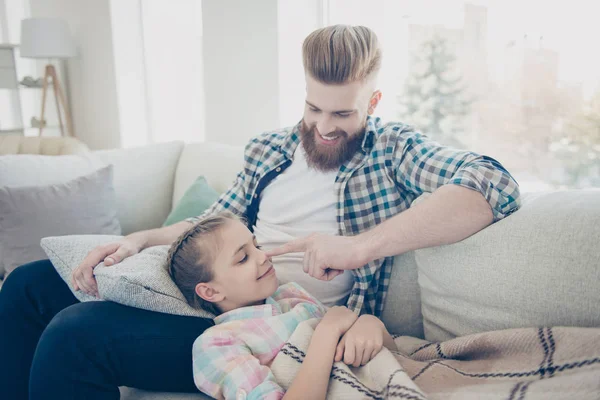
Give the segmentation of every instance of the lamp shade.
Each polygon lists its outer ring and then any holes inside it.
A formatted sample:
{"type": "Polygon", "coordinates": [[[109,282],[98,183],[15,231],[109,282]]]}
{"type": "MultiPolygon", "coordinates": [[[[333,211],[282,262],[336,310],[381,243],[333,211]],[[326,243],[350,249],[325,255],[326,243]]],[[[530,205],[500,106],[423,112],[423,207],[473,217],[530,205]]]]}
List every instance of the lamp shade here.
{"type": "Polygon", "coordinates": [[[69,58],[76,56],[76,49],[74,41],[70,33],[68,25],[65,20],[54,18],[32,18],[22,20],[21,25],[21,38],[20,53],[21,57],[32,58],[69,58]]]}

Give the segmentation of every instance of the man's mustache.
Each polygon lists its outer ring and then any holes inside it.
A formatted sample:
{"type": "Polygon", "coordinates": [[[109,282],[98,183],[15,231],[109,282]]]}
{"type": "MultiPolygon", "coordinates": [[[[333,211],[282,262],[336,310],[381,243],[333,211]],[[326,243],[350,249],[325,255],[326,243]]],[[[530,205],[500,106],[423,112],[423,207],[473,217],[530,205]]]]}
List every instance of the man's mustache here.
{"type": "MultiPolygon", "coordinates": [[[[315,123],[310,127],[309,127],[304,123],[303,122],[302,126],[305,132],[312,133],[312,134],[317,133],[321,135],[322,134],[318,131],[318,129],[315,123]]],[[[336,128],[337,129],[332,132],[334,133],[329,133],[326,135],[322,135],[323,136],[339,136],[348,137],[348,133],[342,129],[336,128]]]]}

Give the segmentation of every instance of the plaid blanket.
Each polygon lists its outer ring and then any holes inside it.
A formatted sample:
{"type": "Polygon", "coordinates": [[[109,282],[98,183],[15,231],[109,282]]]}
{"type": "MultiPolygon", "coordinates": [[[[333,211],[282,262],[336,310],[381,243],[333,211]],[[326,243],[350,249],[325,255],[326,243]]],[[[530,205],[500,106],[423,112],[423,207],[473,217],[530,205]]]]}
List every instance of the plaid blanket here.
{"type": "MultiPolygon", "coordinates": [[[[392,352],[384,348],[375,358],[362,367],[354,368],[339,362],[334,364],[330,378],[327,399],[402,399],[419,400],[432,399],[493,399],[512,400],[535,399],[600,399],[600,328],[545,327],[503,330],[470,335],[439,343],[434,343],[410,337],[395,337],[398,352],[392,352]]],[[[278,382],[287,389],[290,385],[304,358],[317,320],[311,320],[301,323],[273,361],[271,368],[278,382]]]]}

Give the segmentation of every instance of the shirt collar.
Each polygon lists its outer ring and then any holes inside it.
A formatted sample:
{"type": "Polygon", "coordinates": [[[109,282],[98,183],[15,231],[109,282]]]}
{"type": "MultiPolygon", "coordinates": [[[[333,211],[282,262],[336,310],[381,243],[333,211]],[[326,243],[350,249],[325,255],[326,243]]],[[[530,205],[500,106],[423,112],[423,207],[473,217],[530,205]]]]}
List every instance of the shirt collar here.
{"type": "MultiPolygon", "coordinates": [[[[279,147],[281,152],[288,158],[293,158],[293,155],[300,142],[300,130],[302,123],[302,119],[292,128],[291,132],[284,137],[279,147]]],[[[374,145],[376,137],[381,126],[381,119],[378,117],[367,116],[366,131],[361,145],[364,153],[368,154],[374,145]]]]}
{"type": "Polygon", "coordinates": [[[375,143],[377,134],[382,132],[381,127],[382,123],[381,122],[381,118],[377,117],[367,116],[367,120],[365,136],[362,143],[362,148],[365,154],[369,154],[371,150],[375,143]]]}
{"type": "Polygon", "coordinates": [[[266,318],[282,314],[279,304],[271,297],[270,297],[265,300],[265,304],[253,306],[242,307],[219,315],[214,318],[214,321],[216,325],[237,320],[266,318]]]}
{"type": "Polygon", "coordinates": [[[280,146],[281,152],[289,159],[293,158],[293,155],[300,142],[300,128],[302,123],[301,119],[292,129],[292,131],[287,135],[285,137],[283,141],[280,146]]]}

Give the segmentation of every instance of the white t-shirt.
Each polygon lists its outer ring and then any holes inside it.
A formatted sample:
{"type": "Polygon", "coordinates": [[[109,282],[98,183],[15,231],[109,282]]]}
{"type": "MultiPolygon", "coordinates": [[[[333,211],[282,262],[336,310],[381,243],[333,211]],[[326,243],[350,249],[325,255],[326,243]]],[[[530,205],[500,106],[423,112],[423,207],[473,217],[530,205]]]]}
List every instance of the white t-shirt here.
{"type": "MultiPolygon", "coordinates": [[[[303,148],[300,144],[295,152],[292,164],[282,173],[270,182],[262,192],[254,233],[260,246],[267,250],[277,247],[293,239],[304,237],[316,232],[333,235],[338,235],[336,216],[337,198],[333,190],[337,171],[322,172],[308,166],[306,160],[303,148]]],[[[353,274],[348,270],[330,281],[322,281],[312,277],[303,271],[303,253],[291,253],[285,255],[274,257],[273,262],[280,284],[296,282],[327,306],[345,304],[354,282],[353,274]]]]}

